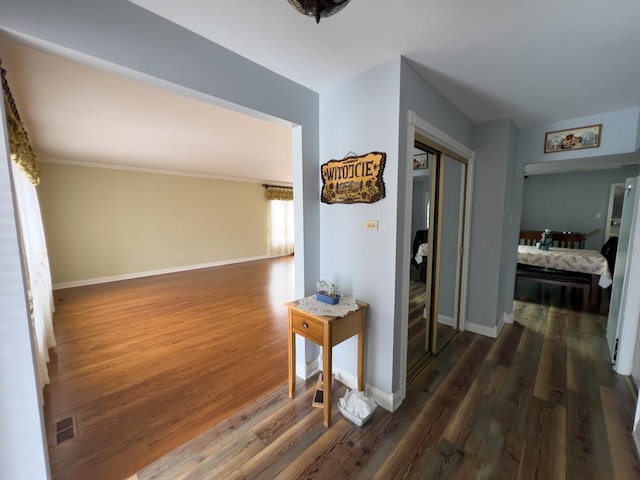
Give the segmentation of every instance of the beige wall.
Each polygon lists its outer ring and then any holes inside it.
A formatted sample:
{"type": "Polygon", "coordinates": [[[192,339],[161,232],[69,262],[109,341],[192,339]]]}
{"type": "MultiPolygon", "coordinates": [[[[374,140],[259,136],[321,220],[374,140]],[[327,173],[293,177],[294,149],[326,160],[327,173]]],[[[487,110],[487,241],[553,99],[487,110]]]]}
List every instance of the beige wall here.
{"type": "Polygon", "coordinates": [[[268,205],[260,184],[161,174],[42,162],[42,180],[38,190],[49,253],[54,285],[196,265],[267,256],[268,205]]]}

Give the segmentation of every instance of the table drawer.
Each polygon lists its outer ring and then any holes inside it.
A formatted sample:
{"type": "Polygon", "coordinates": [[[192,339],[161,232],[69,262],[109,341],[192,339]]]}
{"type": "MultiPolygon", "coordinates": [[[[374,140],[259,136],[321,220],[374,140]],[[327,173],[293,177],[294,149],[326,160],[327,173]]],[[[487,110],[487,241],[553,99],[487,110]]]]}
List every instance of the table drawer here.
{"type": "Polygon", "coordinates": [[[323,344],[324,327],[322,323],[304,316],[293,313],[291,320],[291,325],[292,331],[305,337],[319,344],[323,344]]]}

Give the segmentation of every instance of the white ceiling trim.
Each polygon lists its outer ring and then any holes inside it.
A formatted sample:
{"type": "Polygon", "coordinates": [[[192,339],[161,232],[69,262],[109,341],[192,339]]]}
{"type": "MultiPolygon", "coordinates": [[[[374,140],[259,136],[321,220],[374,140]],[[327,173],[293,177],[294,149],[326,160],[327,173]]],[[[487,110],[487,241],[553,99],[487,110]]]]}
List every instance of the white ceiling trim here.
{"type": "Polygon", "coordinates": [[[284,182],[270,181],[232,177],[227,177],[214,175],[180,171],[174,170],[167,170],[151,168],[111,164],[95,162],[67,160],[63,159],[44,158],[38,157],[37,162],[43,164],[56,164],[83,167],[125,171],[163,175],[202,178],[215,180],[236,182],[245,183],[254,183],[259,184],[268,183],[275,186],[292,186],[292,182],[284,182]]]}

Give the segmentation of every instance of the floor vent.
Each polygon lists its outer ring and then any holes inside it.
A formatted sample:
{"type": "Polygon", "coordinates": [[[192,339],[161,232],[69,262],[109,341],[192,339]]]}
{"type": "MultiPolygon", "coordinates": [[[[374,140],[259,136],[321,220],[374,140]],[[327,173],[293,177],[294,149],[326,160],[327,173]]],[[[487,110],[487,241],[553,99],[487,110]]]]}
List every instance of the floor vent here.
{"type": "Polygon", "coordinates": [[[54,428],[54,446],[75,438],[76,434],[75,421],[73,416],[66,418],[61,420],[55,423],[54,428]]]}

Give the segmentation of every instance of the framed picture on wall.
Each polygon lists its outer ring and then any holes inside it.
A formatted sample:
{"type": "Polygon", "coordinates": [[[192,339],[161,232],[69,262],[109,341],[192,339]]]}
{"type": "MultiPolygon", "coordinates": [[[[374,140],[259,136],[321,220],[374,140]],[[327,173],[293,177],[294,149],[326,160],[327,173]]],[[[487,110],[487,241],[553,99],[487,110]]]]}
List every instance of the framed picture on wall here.
{"type": "Polygon", "coordinates": [[[551,153],[589,148],[600,147],[602,124],[587,126],[564,130],[548,132],[545,135],[545,140],[544,153],[551,153]]]}
{"type": "Polygon", "coordinates": [[[419,154],[415,154],[413,158],[413,169],[416,170],[421,169],[425,169],[429,168],[428,161],[428,153],[423,153],[419,154]]]}

